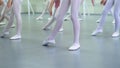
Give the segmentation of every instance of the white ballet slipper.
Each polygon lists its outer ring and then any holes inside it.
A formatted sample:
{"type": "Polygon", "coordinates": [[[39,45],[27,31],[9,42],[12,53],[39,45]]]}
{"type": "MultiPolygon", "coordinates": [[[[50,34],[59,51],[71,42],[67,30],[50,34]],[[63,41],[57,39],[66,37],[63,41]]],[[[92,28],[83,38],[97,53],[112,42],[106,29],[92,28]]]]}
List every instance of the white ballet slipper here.
{"type": "Polygon", "coordinates": [[[64,18],[64,21],[68,21],[70,19],[68,18],[64,18]]]}
{"type": "Polygon", "coordinates": [[[37,20],[42,20],[44,18],[40,16],[37,18],[35,19],[37,20]]]}
{"type": "Polygon", "coordinates": [[[96,23],[99,23],[100,21],[101,20],[97,20],[96,23]]]}
{"type": "Polygon", "coordinates": [[[0,37],[3,38],[4,38],[9,35],[9,32],[4,32],[0,37]]]}
{"type": "Polygon", "coordinates": [[[115,24],[115,20],[113,20],[112,23],[115,24]]]}
{"type": "Polygon", "coordinates": [[[119,36],[119,32],[114,32],[112,35],[112,37],[118,37],[119,36]]]}
{"type": "Polygon", "coordinates": [[[43,27],[42,29],[47,31],[48,30],[52,29],[50,28],[52,27],[43,27]]]}
{"type": "Polygon", "coordinates": [[[43,45],[42,43],[43,46],[55,45],[56,41],[55,43],[55,40],[47,40],[43,41],[43,45]]]}
{"type": "Polygon", "coordinates": [[[99,33],[102,33],[104,31],[101,29],[97,29],[90,35],[95,36],[99,33]]]}
{"type": "Polygon", "coordinates": [[[49,20],[53,19],[51,18],[51,17],[47,19],[49,20]]]}
{"type": "Polygon", "coordinates": [[[11,28],[15,28],[15,24],[14,23],[11,27],[11,28]]]}
{"type": "Polygon", "coordinates": [[[80,45],[75,43],[76,44],[74,44],[67,50],[71,51],[74,51],[79,49],[80,47],[80,45]]]}
{"type": "Polygon", "coordinates": [[[16,35],[12,37],[11,36],[10,40],[16,40],[21,39],[21,35],[16,35]]]}
{"type": "Polygon", "coordinates": [[[61,28],[60,27],[59,32],[61,32],[65,29],[61,28]]]}

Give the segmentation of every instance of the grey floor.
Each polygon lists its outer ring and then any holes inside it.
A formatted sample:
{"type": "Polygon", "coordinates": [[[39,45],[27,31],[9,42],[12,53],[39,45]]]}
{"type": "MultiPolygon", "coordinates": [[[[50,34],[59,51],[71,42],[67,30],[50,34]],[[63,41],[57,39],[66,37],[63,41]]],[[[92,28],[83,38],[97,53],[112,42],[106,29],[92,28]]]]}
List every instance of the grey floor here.
{"type": "MultiPolygon", "coordinates": [[[[39,14],[29,16],[25,14],[22,14],[23,22],[22,40],[9,40],[8,38],[14,35],[15,33],[15,28],[11,28],[10,32],[10,36],[7,38],[3,38],[5,39],[0,38],[0,68],[120,68],[120,39],[118,38],[112,38],[111,36],[114,30],[114,24],[112,24],[112,21],[113,17],[109,15],[107,18],[106,24],[104,26],[104,32],[95,37],[91,36],[92,31],[94,30],[97,24],[95,21],[101,16],[97,15],[92,15],[84,17],[83,18],[84,20],[79,23],[81,23],[81,27],[80,40],[81,47],[79,50],[75,51],[68,51],[67,48],[72,45],[73,34],[72,29],[72,25],[71,21],[65,21],[63,25],[64,26],[64,30],[63,32],[59,32],[57,36],[56,37],[56,45],[47,47],[42,46],[42,41],[46,39],[49,34],[50,34],[51,30],[49,31],[44,31],[43,32],[42,27],[46,24],[48,16],[47,14],[44,18],[46,19],[37,21],[35,19],[38,15],[39,14]]],[[[0,26],[0,33],[1,33],[4,26],[0,26]]]]}

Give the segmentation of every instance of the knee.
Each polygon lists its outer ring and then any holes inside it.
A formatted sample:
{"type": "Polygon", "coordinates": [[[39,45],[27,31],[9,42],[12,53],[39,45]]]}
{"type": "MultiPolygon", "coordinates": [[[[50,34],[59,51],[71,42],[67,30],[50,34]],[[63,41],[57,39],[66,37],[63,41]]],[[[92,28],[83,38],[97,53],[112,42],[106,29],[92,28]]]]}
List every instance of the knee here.
{"type": "Polygon", "coordinates": [[[57,15],[53,17],[56,21],[62,21],[63,17],[61,15],[57,15]]]}
{"type": "Polygon", "coordinates": [[[108,10],[103,10],[102,14],[105,15],[108,13],[108,10]]]}
{"type": "Polygon", "coordinates": [[[78,19],[78,15],[71,15],[71,19],[72,21],[76,21],[78,19]]]}

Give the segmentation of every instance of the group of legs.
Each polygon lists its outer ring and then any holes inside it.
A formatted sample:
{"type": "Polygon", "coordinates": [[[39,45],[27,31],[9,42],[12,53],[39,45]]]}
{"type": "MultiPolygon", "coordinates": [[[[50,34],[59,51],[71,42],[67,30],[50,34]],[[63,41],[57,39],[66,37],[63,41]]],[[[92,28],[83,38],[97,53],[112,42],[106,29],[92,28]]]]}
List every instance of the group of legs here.
{"type": "MultiPolygon", "coordinates": [[[[0,26],[8,24],[5,22],[8,22],[10,18],[10,13],[12,9],[12,5],[9,9],[7,6],[7,0],[0,0],[1,4],[0,5],[0,14],[1,12],[0,19],[0,26]]],[[[14,28],[15,27],[14,23],[11,27],[12,28],[14,28]]]]}
{"type": "MultiPolygon", "coordinates": [[[[54,0],[51,0],[50,6],[49,6],[49,12],[51,16],[51,19],[47,22],[47,24],[43,27],[43,30],[49,30],[51,25],[53,24],[54,21],[55,21],[55,15],[56,15],[58,8],[60,6],[60,3],[59,4],[58,6],[57,3],[54,2],[54,0]],[[54,12],[52,13],[52,7],[53,7],[53,5],[55,6],[54,12]]],[[[63,31],[63,27],[61,27],[59,31],[63,31]]],[[[61,1],[60,2],[61,2],[61,1]]]]}
{"type": "Polygon", "coordinates": [[[6,26],[3,30],[3,32],[1,36],[1,38],[3,38],[7,36],[5,35],[9,35],[9,31],[11,26],[12,26],[14,21],[14,16],[16,19],[16,35],[15,35],[9,39],[14,40],[22,38],[21,37],[22,24],[21,11],[21,4],[22,0],[8,0],[6,8],[11,8],[11,11],[10,18],[7,25],[6,26]]]}
{"type": "MultiPolygon", "coordinates": [[[[73,23],[74,35],[73,45],[68,49],[71,50],[75,50],[79,48],[80,48],[79,38],[80,28],[80,24],[78,18],[78,14],[80,2],[82,0],[73,0],[75,1],[71,0],[62,0],[61,4],[59,8],[58,14],[56,14],[57,9],[59,5],[58,4],[60,3],[57,3],[61,1],[59,0],[54,1],[56,2],[55,11],[53,14],[53,16],[51,20],[52,21],[56,20],[57,23],[56,24],[52,32],[49,36],[47,40],[46,39],[45,43],[43,43],[44,46],[48,45],[52,43],[55,44],[55,37],[58,32],[62,26],[63,21],[64,17],[67,12],[67,11],[69,8],[71,4],[71,19],[73,23]]],[[[11,37],[10,39],[14,40],[22,38],[21,37],[22,23],[21,12],[20,14],[21,6],[21,0],[8,0],[7,7],[8,8],[12,7],[12,12],[11,10],[10,18],[6,27],[4,28],[3,33],[1,36],[1,38],[3,38],[7,35],[9,35],[9,30],[13,23],[14,19],[15,16],[16,20],[16,32],[15,36],[11,37]]]]}
{"type": "MultiPolygon", "coordinates": [[[[46,25],[45,23],[45,26],[41,29],[45,30],[49,30],[51,25],[52,25],[55,20],[55,16],[57,12],[58,10],[59,12],[58,8],[54,8],[53,12],[52,14],[53,5],[54,5],[56,4],[52,2],[55,0],[50,0],[46,1],[47,3],[46,2],[46,7],[40,16],[35,19],[39,20],[37,19],[43,19],[43,15],[44,15],[46,10],[48,10],[50,14],[51,17],[48,21],[46,25]]],[[[70,12],[67,13],[70,13],[66,16],[64,18],[65,21],[69,20],[70,16],[71,16],[70,12]]],[[[60,32],[64,30],[63,27],[64,26],[62,26],[59,31],[60,31],[60,32]]],[[[80,18],[81,16],[79,12],[79,20],[84,20],[80,18]]],[[[63,0],[59,1],[62,2],[62,1],[63,0]]],[[[83,1],[84,0],[82,0],[82,1],[83,1]]],[[[60,4],[61,4],[61,3],[60,2],[60,4]]],[[[59,7],[59,6],[58,5],[58,7],[59,7]]],[[[70,9],[70,8],[69,7],[69,9],[70,9]]]]}
{"type": "MultiPolygon", "coordinates": [[[[56,17],[56,22],[57,22],[54,29],[50,35],[48,36],[47,40],[45,40],[43,44],[45,46],[49,46],[47,45],[53,44],[51,45],[55,44],[55,37],[57,33],[61,27],[63,22],[64,17],[71,3],[71,12],[72,16],[71,14],[71,19],[73,23],[74,34],[74,38],[73,45],[68,49],[71,50],[75,50],[79,48],[80,46],[79,39],[80,25],[78,19],[78,11],[77,9],[79,5],[81,0],[74,0],[76,1],[69,0],[65,0],[64,2],[63,0],[59,9],[59,13],[56,17]]],[[[120,22],[120,16],[119,18],[120,10],[120,6],[119,8],[120,4],[120,1],[118,0],[107,0],[101,15],[100,21],[96,29],[92,34],[94,36],[96,36],[98,33],[103,32],[103,26],[105,22],[105,19],[108,13],[111,9],[114,5],[113,15],[115,20],[115,30],[113,34],[112,33],[112,37],[117,37],[119,36],[120,22]]]]}
{"type": "MultiPolygon", "coordinates": [[[[6,2],[2,0],[0,0],[0,14],[1,12],[0,17],[0,23],[3,22],[4,18],[5,19],[8,21],[9,19],[9,15],[8,15],[11,10],[11,8],[7,8],[6,2]]],[[[4,24],[5,24],[5,23],[4,22],[4,24]]],[[[2,24],[1,23],[1,25],[2,25],[2,24]]]]}
{"type": "Polygon", "coordinates": [[[55,38],[58,32],[62,26],[64,20],[64,16],[65,16],[70,6],[71,6],[71,19],[73,24],[74,36],[73,44],[70,48],[69,46],[69,50],[75,50],[80,48],[79,38],[80,30],[80,24],[78,18],[79,8],[81,0],[73,0],[75,1],[71,0],[62,0],[61,4],[59,8],[58,15],[57,13],[55,17],[56,23],[56,24],[52,32],[48,37],[43,43],[43,46],[47,46],[52,44],[53,46],[55,43],[55,38]]]}
{"type": "Polygon", "coordinates": [[[112,8],[113,7],[114,7],[113,11],[113,15],[115,20],[115,29],[113,35],[112,33],[112,37],[118,37],[119,36],[120,22],[120,15],[119,17],[120,11],[120,6],[119,8],[120,4],[120,1],[118,0],[107,0],[105,5],[101,16],[100,21],[96,29],[92,34],[94,36],[95,36],[99,33],[103,32],[103,28],[105,21],[106,17],[108,13],[112,8]]]}
{"type": "MultiPolygon", "coordinates": [[[[59,11],[57,6],[57,9],[56,6],[53,14],[52,15],[52,19],[47,23],[49,24],[46,24],[44,29],[50,26],[51,23],[55,20],[56,20],[56,24],[53,30],[46,40],[43,42],[43,46],[47,46],[52,44],[53,46],[55,43],[55,38],[57,34],[62,26],[64,20],[64,16],[65,16],[70,6],[71,6],[71,18],[73,25],[73,30],[74,36],[73,43],[69,48],[69,50],[76,50],[80,48],[79,36],[80,34],[80,25],[78,17],[79,13],[79,8],[82,0],[60,0],[62,1],[58,0],[54,0],[57,2],[61,2],[59,7],[59,11]],[[57,11],[57,15],[56,13],[57,11]]],[[[114,14],[115,24],[115,30],[112,36],[115,37],[119,36],[120,20],[119,14],[120,10],[120,4],[119,0],[107,0],[106,4],[104,8],[100,19],[100,23],[99,23],[97,28],[96,29],[92,34],[94,36],[101,32],[103,32],[103,26],[105,22],[105,17],[106,19],[107,14],[114,5],[114,12],[113,16],[114,14]]],[[[14,20],[14,15],[16,19],[16,35],[10,38],[11,39],[20,39],[21,37],[22,21],[20,12],[21,8],[21,0],[10,0],[8,1],[12,1],[12,10],[9,21],[8,20],[8,24],[3,31],[3,33],[1,37],[3,38],[7,35],[9,34],[9,30],[11,26],[12,25],[14,20]]],[[[10,4],[7,4],[7,8],[9,8],[10,4]]]]}

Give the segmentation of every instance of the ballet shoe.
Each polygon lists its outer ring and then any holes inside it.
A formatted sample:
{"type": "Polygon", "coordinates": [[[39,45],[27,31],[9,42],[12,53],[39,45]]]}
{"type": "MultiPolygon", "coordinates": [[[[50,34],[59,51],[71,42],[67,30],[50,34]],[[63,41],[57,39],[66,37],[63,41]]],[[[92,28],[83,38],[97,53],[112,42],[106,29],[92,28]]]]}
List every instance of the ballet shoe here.
{"type": "Polygon", "coordinates": [[[104,31],[101,29],[97,29],[90,35],[95,36],[99,33],[102,33],[104,31]]]}
{"type": "Polygon", "coordinates": [[[100,21],[101,20],[97,20],[96,23],[99,23],[100,21]]]}
{"type": "Polygon", "coordinates": [[[44,18],[40,16],[41,17],[36,18],[36,20],[42,20],[44,18]]]}
{"type": "Polygon", "coordinates": [[[42,43],[43,46],[55,45],[55,40],[47,40],[43,41],[43,45],[42,43]]]}
{"type": "Polygon", "coordinates": [[[68,21],[70,19],[68,18],[64,18],[64,21],[68,21]]]}
{"type": "Polygon", "coordinates": [[[61,28],[60,27],[59,32],[61,32],[65,29],[61,28]]]}
{"type": "Polygon", "coordinates": [[[14,23],[11,27],[11,28],[15,28],[15,24],[14,23]]]}
{"type": "Polygon", "coordinates": [[[12,37],[11,36],[10,40],[16,40],[21,39],[21,35],[16,35],[12,37]]]}
{"type": "Polygon", "coordinates": [[[43,27],[42,29],[47,31],[48,30],[52,29],[50,28],[52,27],[43,27]]]}
{"type": "Polygon", "coordinates": [[[0,37],[3,38],[4,38],[9,35],[9,32],[4,32],[0,37]]]}
{"type": "Polygon", "coordinates": [[[114,32],[112,35],[112,37],[118,37],[119,36],[119,32],[114,32]]]}
{"type": "Polygon", "coordinates": [[[115,24],[115,20],[113,20],[112,23],[115,24]]]}
{"type": "Polygon", "coordinates": [[[74,43],[71,47],[70,46],[68,50],[70,51],[74,51],[79,49],[80,47],[80,45],[75,43],[75,45],[74,43]]]}
{"type": "Polygon", "coordinates": [[[52,18],[50,18],[52,17],[48,18],[49,22],[52,18]]]}

